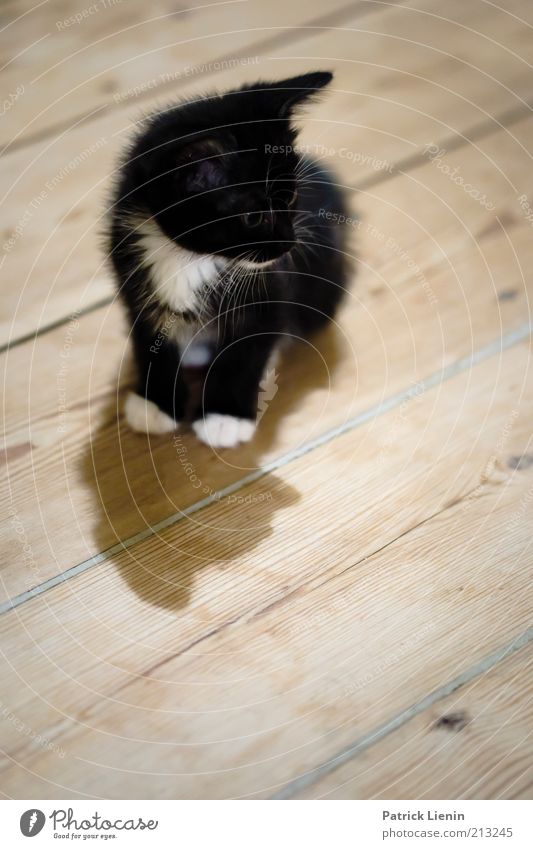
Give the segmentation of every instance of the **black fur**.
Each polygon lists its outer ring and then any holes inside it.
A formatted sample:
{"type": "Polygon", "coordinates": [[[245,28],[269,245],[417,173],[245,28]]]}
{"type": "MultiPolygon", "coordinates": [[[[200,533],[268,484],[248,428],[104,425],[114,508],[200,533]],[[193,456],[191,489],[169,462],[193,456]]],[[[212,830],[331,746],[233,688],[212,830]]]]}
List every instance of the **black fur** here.
{"type": "Polygon", "coordinates": [[[308,100],[332,79],[328,72],[318,72],[271,84],[263,83],[181,104],[148,119],[124,158],[113,197],[109,249],[120,293],[128,311],[139,374],[138,392],[178,421],[186,417],[187,387],[181,364],[180,340],[204,328],[211,329],[212,361],[205,381],[202,404],[192,411],[193,420],[214,412],[242,418],[256,419],[258,388],[268,357],[283,337],[305,337],[325,324],[334,314],[345,289],[346,273],[343,226],[336,219],[345,214],[343,195],[330,175],[313,161],[294,150],[297,135],[291,121],[293,109],[308,100]],[[198,290],[194,305],[168,305],[148,264],[139,262],[143,222],[155,224],[168,240],[195,255],[213,256],[226,265],[198,290]],[[255,268],[243,267],[243,261],[272,264],[255,268]]]}

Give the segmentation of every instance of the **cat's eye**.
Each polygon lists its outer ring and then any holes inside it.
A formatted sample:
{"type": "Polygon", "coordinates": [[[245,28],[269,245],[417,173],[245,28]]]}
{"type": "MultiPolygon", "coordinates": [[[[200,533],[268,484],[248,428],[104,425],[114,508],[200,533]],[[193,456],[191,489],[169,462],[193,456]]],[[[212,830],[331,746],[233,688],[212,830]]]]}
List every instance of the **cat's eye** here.
{"type": "Polygon", "coordinates": [[[242,215],[242,219],[245,225],[250,228],[255,228],[261,225],[265,215],[261,212],[247,212],[242,215]]]}
{"type": "Polygon", "coordinates": [[[294,189],[291,194],[287,202],[288,207],[292,207],[295,203],[297,199],[298,193],[297,194],[297,189],[294,189]]]}

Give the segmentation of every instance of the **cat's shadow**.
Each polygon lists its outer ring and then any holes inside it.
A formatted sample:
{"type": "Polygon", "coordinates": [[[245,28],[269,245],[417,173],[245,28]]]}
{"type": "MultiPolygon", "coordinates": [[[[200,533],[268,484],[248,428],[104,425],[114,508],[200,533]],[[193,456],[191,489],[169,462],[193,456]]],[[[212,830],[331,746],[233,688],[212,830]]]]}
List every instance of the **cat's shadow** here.
{"type": "MultiPolygon", "coordinates": [[[[339,339],[334,327],[330,326],[313,339],[313,350],[318,360],[301,344],[286,352],[276,370],[277,380],[275,396],[270,400],[252,442],[239,448],[216,452],[198,442],[189,428],[180,428],[175,434],[153,437],[131,433],[120,412],[124,394],[133,377],[132,369],[121,378],[120,385],[98,416],[99,423],[92,434],[82,461],[82,474],[91,494],[95,517],[93,536],[95,551],[108,553],[129,586],[142,601],[169,610],[176,610],[188,605],[198,571],[209,566],[228,570],[232,561],[254,550],[271,534],[274,514],[295,504],[299,497],[297,490],[272,473],[261,472],[265,458],[271,459],[279,431],[288,416],[296,413],[305,396],[312,391],[329,387],[331,376],[339,361],[339,339]],[[256,476],[258,481],[252,486],[246,486],[246,481],[256,476]]],[[[267,398],[273,391],[267,387],[267,398]]]]}

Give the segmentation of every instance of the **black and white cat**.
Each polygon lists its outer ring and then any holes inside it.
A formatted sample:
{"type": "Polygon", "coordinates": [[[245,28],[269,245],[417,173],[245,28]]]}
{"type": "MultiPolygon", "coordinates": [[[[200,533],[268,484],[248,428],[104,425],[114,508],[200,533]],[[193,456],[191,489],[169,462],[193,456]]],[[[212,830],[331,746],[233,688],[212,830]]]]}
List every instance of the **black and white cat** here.
{"type": "Polygon", "coordinates": [[[137,392],[128,394],[124,415],[132,429],[149,433],[173,432],[188,413],[187,366],[207,366],[201,402],[191,412],[193,429],[201,440],[215,447],[230,447],[251,439],[255,431],[259,384],[270,358],[284,339],[306,337],[331,319],[346,287],[346,269],[342,221],[345,214],[343,194],[326,171],[297,151],[291,112],[333,79],[329,72],[315,72],[274,83],[259,83],[224,94],[203,97],[153,115],[145,122],[123,160],[112,200],[109,250],[120,293],[128,312],[139,375],[137,392]]]}

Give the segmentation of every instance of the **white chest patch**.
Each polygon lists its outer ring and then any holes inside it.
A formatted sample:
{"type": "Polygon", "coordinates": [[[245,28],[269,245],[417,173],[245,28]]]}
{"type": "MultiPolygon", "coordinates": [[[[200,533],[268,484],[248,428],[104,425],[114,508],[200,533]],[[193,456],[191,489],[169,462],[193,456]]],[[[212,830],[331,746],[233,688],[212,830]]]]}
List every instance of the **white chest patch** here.
{"type": "Polygon", "coordinates": [[[137,228],[138,243],[141,251],[140,261],[150,269],[156,296],[160,302],[177,312],[197,311],[200,306],[199,294],[202,289],[214,284],[227,264],[224,258],[197,254],[180,247],[166,237],[155,221],[143,221],[137,228]]]}

